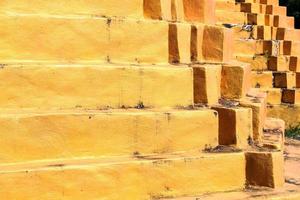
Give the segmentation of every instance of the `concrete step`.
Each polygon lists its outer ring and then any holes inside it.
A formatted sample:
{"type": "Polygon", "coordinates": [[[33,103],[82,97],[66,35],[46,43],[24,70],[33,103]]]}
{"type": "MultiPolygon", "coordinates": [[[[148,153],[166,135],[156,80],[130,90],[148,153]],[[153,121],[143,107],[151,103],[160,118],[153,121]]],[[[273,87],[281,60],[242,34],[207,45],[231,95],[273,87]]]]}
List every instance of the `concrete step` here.
{"type": "Polygon", "coordinates": [[[285,55],[279,56],[270,56],[258,55],[256,56],[237,56],[236,59],[242,62],[245,62],[250,64],[253,71],[282,71],[280,72],[292,71],[296,72],[298,71],[300,67],[300,63],[298,61],[298,57],[292,56],[283,56],[285,55]]]}
{"type": "Polygon", "coordinates": [[[8,63],[33,61],[46,62],[100,62],[125,63],[133,63],[137,64],[142,63],[152,64],[161,63],[191,63],[191,59],[195,61],[228,62],[232,57],[231,44],[232,38],[231,31],[222,27],[199,24],[193,25],[189,23],[170,23],[165,21],[151,20],[134,20],[126,18],[107,18],[103,17],[75,16],[68,17],[64,16],[24,15],[0,15],[0,20],[2,28],[0,32],[2,36],[0,39],[0,63],[8,63]]]}
{"type": "Polygon", "coordinates": [[[282,103],[295,104],[299,105],[300,103],[300,90],[298,89],[283,89],[282,92],[282,103]]]}
{"type": "Polygon", "coordinates": [[[238,3],[234,1],[220,0],[216,0],[216,10],[220,10],[220,11],[224,10],[225,11],[240,12],[241,10],[241,4],[243,3],[238,3]]]}
{"type": "Polygon", "coordinates": [[[292,104],[296,105],[300,104],[300,94],[299,89],[295,88],[296,89],[286,89],[267,87],[261,87],[263,88],[258,88],[254,89],[257,91],[264,92],[267,94],[267,103],[271,105],[277,105],[282,103],[285,104],[292,104]]]}
{"type": "Polygon", "coordinates": [[[257,40],[249,39],[251,40],[246,39],[246,40],[241,39],[239,40],[235,40],[234,43],[234,55],[237,56],[251,56],[260,55],[264,55],[266,51],[270,50],[265,47],[265,41],[261,40],[257,40]]]}
{"type": "Polygon", "coordinates": [[[252,113],[252,108],[246,108],[235,106],[230,107],[226,106],[215,106],[211,108],[218,112],[219,120],[219,144],[222,145],[228,145],[226,146],[233,145],[241,149],[247,149],[249,146],[249,140],[253,138],[253,126],[252,122],[253,118],[252,113]]]}
{"type": "Polygon", "coordinates": [[[240,99],[246,96],[247,92],[250,90],[251,86],[251,68],[249,64],[236,62],[237,63],[234,63],[224,64],[222,68],[221,89],[221,97],[225,99],[229,99],[234,100],[240,99]],[[239,76],[239,79],[235,78],[239,76]]]}
{"type": "Polygon", "coordinates": [[[300,46],[296,41],[295,45],[294,42],[289,41],[269,40],[262,40],[244,39],[234,40],[234,55],[237,56],[252,56],[263,55],[268,57],[273,56],[277,57],[280,56],[297,56],[300,54],[297,52],[298,46],[300,46]]]}
{"type": "Polygon", "coordinates": [[[296,87],[297,87],[297,83],[299,78],[297,77],[297,73],[293,72],[282,72],[262,71],[253,71],[252,74],[252,87],[257,88],[273,88],[271,87],[278,88],[283,88],[292,89],[296,87]]]}
{"type": "Polygon", "coordinates": [[[268,106],[268,116],[270,117],[283,119],[286,123],[286,125],[287,127],[294,126],[298,125],[300,122],[300,117],[299,113],[300,111],[300,107],[299,105],[287,104],[276,104],[268,106]]]}
{"type": "Polygon", "coordinates": [[[272,37],[275,41],[275,39],[278,40],[297,41],[298,43],[300,40],[300,31],[299,29],[295,29],[283,28],[272,27],[273,36],[272,37]]]}
{"type": "Polygon", "coordinates": [[[218,64],[194,64],[189,66],[193,68],[194,76],[194,100],[195,104],[203,106],[203,104],[207,105],[212,106],[219,104],[219,99],[223,98],[230,99],[239,99],[244,97],[250,88],[251,80],[250,82],[251,71],[250,66],[244,63],[231,63],[222,65],[218,64]],[[240,78],[237,80],[236,78],[237,74],[240,78]]]}
{"type": "Polygon", "coordinates": [[[266,95],[262,93],[260,94],[251,94],[252,91],[249,91],[246,97],[245,97],[239,101],[239,105],[242,107],[246,108],[250,108],[252,111],[252,117],[253,137],[253,141],[255,141],[259,143],[262,142],[263,134],[263,127],[264,127],[267,116],[267,109],[266,105],[267,105],[266,99],[266,95]]]}
{"type": "Polygon", "coordinates": [[[221,10],[216,10],[216,15],[217,23],[224,24],[247,24],[247,14],[242,12],[225,11],[221,10]]]}
{"type": "Polygon", "coordinates": [[[276,88],[283,88],[292,89],[296,87],[296,82],[297,78],[296,73],[292,72],[273,72],[274,81],[274,85],[272,85],[276,88]]]}
{"type": "Polygon", "coordinates": [[[220,24],[244,24],[255,25],[270,26],[293,29],[294,27],[294,17],[284,16],[274,15],[264,14],[248,13],[240,12],[228,11],[220,10],[216,10],[216,14],[217,22],[220,24]]]}
{"type": "Polygon", "coordinates": [[[222,67],[223,66],[214,64],[216,65],[208,64],[204,65],[198,64],[194,64],[196,65],[192,65],[194,74],[194,103],[197,104],[203,104],[214,105],[219,103],[219,99],[221,98],[221,91],[222,71],[222,67]]]}
{"type": "Polygon", "coordinates": [[[285,123],[282,119],[271,118],[267,118],[266,123],[265,121],[264,131],[263,142],[263,146],[268,147],[275,150],[281,150],[281,151],[285,150],[285,132],[286,128],[285,123]]]}
{"type": "Polygon", "coordinates": [[[102,111],[96,110],[90,110],[74,109],[72,110],[43,111],[41,110],[2,110],[0,116],[1,141],[0,142],[1,147],[0,151],[1,163],[15,163],[44,160],[63,159],[72,159],[115,156],[120,156],[143,155],[180,152],[195,150],[196,151],[201,151],[208,147],[214,147],[218,145],[218,112],[208,109],[184,110],[156,110],[140,109],[106,110],[102,111]]]}
{"type": "Polygon", "coordinates": [[[235,25],[231,28],[234,32],[234,35],[235,39],[246,39],[267,40],[279,40],[294,41],[299,42],[300,40],[300,32],[298,29],[282,28],[274,27],[270,26],[254,25],[247,25],[249,26],[243,25],[237,25],[239,24],[235,25]]]}
{"type": "Polygon", "coordinates": [[[272,88],[273,86],[273,72],[269,71],[252,71],[252,87],[255,88],[272,88]]]}
{"type": "Polygon", "coordinates": [[[0,18],[1,29],[0,33],[2,36],[0,40],[0,59],[1,63],[12,62],[32,61],[67,62],[85,61],[98,62],[154,63],[182,62],[185,63],[190,63],[190,44],[191,26],[188,24],[171,24],[162,21],[146,20],[136,21],[138,20],[98,17],[84,17],[80,16],[66,17],[61,17],[37,15],[12,15],[6,16],[2,15],[0,18]]]}
{"type": "Polygon", "coordinates": [[[0,76],[2,80],[1,89],[0,108],[40,108],[44,109],[65,108],[73,108],[78,107],[96,109],[115,108],[138,107],[185,107],[193,105],[193,73],[192,69],[187,67],[165,66],[153,66],[145,65],[137,66],[110,64],[69,64],[61,65],[60,64],[26,64],[2,65],[0,72],[0,76]]]}
{"type": "Polygon", "coordinates": [[[243,189],[246,181],[246,161],[244,153],[221,153],[207,154],[197,153],[193,154],[189,154],[181,154],[149,156],[99,158],[76,160],[57,160],[40,162],[9,165],[2,164],[0,168],[0,182],[2,186],[0,190],[0,195],[6,199],[21,199],[25,200],[34,199],[41,199],[45,200],[60,199],[72,200],[81,199],[109,199],[113,200],[126,199],[154,199],[166,197],[175,197],[201,194],[209,192],[226,191],[243,189]],[[234,177],[230,172],[235,171],[234,177]]]}
{"type": "MultiPolygon", "coordinates": [[[[246,152],[246,172],[249,178],[247,178],[248,184],[254,183],[254,185],[275,185],[275,191],[267,188],[261,188],[253,186],[246,189],[242,191],[233,191],[224,193],[217,193],[205,194],[196,196],[172,198],[158,198],[161,200],[196,200],[200,199],[209,200],[219,199],[230,200],[239,200],[252,199],[250,200],[259,199],[264,199],[275,200],[279,193],[281,197],[279,185],[283,185],[284,181],[283,177],[283,173],[284,163],[283,157],[281,152],[246,152]],[[265,174],[260,174],[262,169],[265,170],[265,174]],[[249,177],[252,175],[253,179],[249,177]],[[267,180],[267,182],[263,182],[267,180]],[[256,176],[253,176],[255,174],[256,176]]],[[[292,187],[288,187],[286,193],[288,190],[292,187]]]]}
{"type": "MultiPolygon", "coordinates": [[[[279,1],[277,0],[228,0],[229,2],[244,3],[252,3],[257,4],[272,5],[279,6],[279,1]]],[[[216,1],[220,1],[222,0],[218,0],[216,1]]]]}
{"type": "MultiPolygon", "coordinates": [[[[232,61],[233,55],[232,44],[233,38],[233,34],[232,30],[220,26],[216,26],[200,24],[192,25],[190,50],[191,54],[191,60],[196,63],[200,62],[221,63],[227,63],[232,61]]],[[[182,38],[185,43],[187,42],[182,38]]]]}
{"type": "Polygon", "coordinates": [[[274,105],[281,104],[282,96],[282,89],[280,88],[254,88],[256,89],[252,88],[257,91],[266,93],[267,97],[266,102],[270,105],[274,105]]]}
{"type": "Polygon", "coordinates": [[[251,68],[251,70],[256,71],[264,71],[268,69],[268,57],[266,56],[250,56],[243,55],[239,56],[236,56],[236,59],[241,62],[244,62],[250,64],[251,68]]]}
{"type": "Polygon", "coordinates": [[[256,3],[241,2],[224,0],[217,0],[216,3],[216,9],[219,10],[231,11],[238,12],[255,13],[260,14],[279,15],[286,16],[287,14],[287,7],[281,6],[271,5],[256,3]]]}
{"type": "Polygon", "coordinates": [[[122,17],[138,19],[150,19],[172,21],[183,21],[198,22],[210,24],[215,24],[215,16],[213,15],[214,7],[214,2],[207,0],[199,2],[200,1],[178,0],[174,1],[170,0],[163,1],[145,0],[127,0],[123,2],[126,7],[122,6],[118,0],[105,0],[100,2],[95,0],[93,0],[86,2],[79,2],[75,0],[56,0],[49,2],[41,0],[31,0],[33,1],[25,0],[5,0],[0,2],[0,12],[5,13],[37,14],[42,15],[47,15],[51,14],[58,15],[93,15],[111,17],[122,17]]]}
{"type": "Polygon", "coordinates": [[[251,25],[245,26],[247,25],[237,25],[231,28],[234,32],[234,38],[237,39],[247,39],[264,40],[272,40],[272,27],[270,26],[251,25]]]}

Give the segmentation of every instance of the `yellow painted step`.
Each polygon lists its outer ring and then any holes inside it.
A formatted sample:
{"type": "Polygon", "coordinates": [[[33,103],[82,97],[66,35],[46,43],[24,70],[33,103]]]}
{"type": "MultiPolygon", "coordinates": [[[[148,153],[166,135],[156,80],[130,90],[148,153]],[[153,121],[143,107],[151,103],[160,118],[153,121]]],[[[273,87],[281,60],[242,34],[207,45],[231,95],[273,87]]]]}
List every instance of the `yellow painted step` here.
{"type": "Polygon", "coordinates": [[[219,99],[221,98],[221,82],[222,66],[220,65],[192,65],[194,74],[194,100],[195,104],[205,104],[214,105],[219,103],[219,99]]]}
{"type": "Polygon", "coordinates": [[[84,1],[70,0],[55,0],[51,1],[37,0],[5,0],[0,2],[0,12],[5,13],[11,13],[34,14],[47,15],[51,14],[60,15],[91,15],[111,17],[117,16],[122,17],[140,19],[149,19],[173,21],[187,21],[214,24],[215,22],[215,16],[212,14],[215,9],[215,5],[214,1],[208,0],[195,1],[187,0],[166,0],[162,1],[152,0],[126,0],[121,3],[117,0],[103,0],[99,1],[95,0],[84,1]]]}
{"type": "Polygon", "coordinates": [[[0,147],[0,163],[6,163],[23,162],[27,161],[44,160],[94,157],[124,155],[128,156],[137,154],[141,155],[159,153],[170,153],[174,152],[196,150],[201,151],[207,147],[214,147],[218,145],[218,115],[216,111],[208,109],[190,110],[167,110],[163,111],[139,110],[135,109],[98,111],[96,110],[84,111],[78,110],[52,111],[1,111],[0,118],[0,147]]]}
{"type": "Polygon", "coordinates": [[[268,107],[268,117],[271,117],[283,119],[286,123],[287,128],[288,127],[298,125],[300,122],[300,116],[299,114],[300,110],[300,106],[298,105],[292,105],[288,104],[286,105],[280,104],[282,105],[272,105],[268,107]]]}
{"type": "Polygon", "coordinates": [[[103,199],[115,200],[152,199],[166,197],[174,197],[201,194],[211,192],[235,190],[244,188],[245,180],[245,158],[244,153],[212,154],[197,154],[191,155],[178,155],[172,156],[160,155],[152,157],[122,158],[105,158],[101,159],[61,161],[15,165],[4,165],[0,166],[0,196],[4,199],[26,200],[39,199],[47,200],[60,199],[64,200],[103,199]]]}
{"type": "Polygon", "coordinates": [[[234,54],[237,56],[248,56],[263,55],[265,51],[264,44],[265,43],[261,40],[246,39],[246,40],[241,39],[239,40],[234,40],[234,54]]]}
{"type": "Polygon", "coordinates": [[[252,89],[258,92],[262,92],[266,93],[267,97],[266,102],[271,105],[281,104],[282,97],[282,93],[280,88],[254,88],[252,89]]]}
{"type": "Polygon", "coordinates": [[[255,88],[272,88],[273,86],[273,73],[270,71],[252,71],[252,87],[255,88]]]}
{"type": "Polygon", "coordinates": [[[241,25],[237,25],[232,28],[234,32],[234,38],[237,39],[255,39],[260,40],[258,39],[267,40],[271,40],[272,38],[272,27],[270,26],[261,26],[253,25],[246,27],[248,26],[241,25]]]}
{"type": "Polygon", "coordinates": [[[246,149],[248,146],[249,138],[253,138],[252,115],[252,109],[249,108],[235,107],[216,106],[211,108],[214,109],[218,112],[219,116],[219,141],[220,145],[233,145],[237,147],[237,148],[246,149]]]}
{"type": "Polygon", "coordinates": [[[284,180],[284,160],[283,153],[281,152],[247,152],[245,153],[246,157],[246,171],[247,183],[251,185],[258,186],[262,186],[274,188],[278,188],[283,187],[285,181],[284,180]]]}
{"type": "Polygon", "coordinates": [[[300,103],[300,93],[299,89],[284,89],[282,92],[282,101],[283,103],[294,104],[299,105],[300,103]]]}
{"type": "Polygon", "coordinates": [[[294,41],[299,42],[300,40],[300,30],[298,29],[294,29],[282,28],[272,27],[273,37],[273,39],[282,40],[294,41]]]}
{"type": "Polygon", "coordinates": [[[216,14],[217,22],[220,23],[237,24],[246,24],[247,22],[247,14],[242,12],[236,12],[220,10],[216,10],[216,14]]]}
{"type": "Polygon", "coordinates": [[[193,73],[192,69],[187,67],[163,66],[145,66],[111,65],[106,64],[98,65],[55,65],[45,64],[39,65],[35,64],[27,65],[15,64],[17,65],[4,65],[0,70],[0,79],[2,80],[0,86],[1,93],[0,98],[0,108],[43,108],[47,109],[58,108],[72,108],[76,107],[100,109],[106,108],[137,107],[176,107],[193,105],[193,73]]]}
{"type": "Polygon", "coordinates": [[[118,18],[89,17],[77,16],[68,17],[50,16],[28,15],[11,15],[7,16],[0,16],[0,63],[31,61],[71,62],[82,61],[123,63],[162,63],[177,62],[190,63],[190,44],[191,26],[188,24],[169,24],[168,22],[151,20],[134,20],[118,18]]]}
{"type": "Polygon", "coordinates": [[[144,16],[143,9],[143,0],[126,0],[121,3],[115,0],[104,0],[100,1],[94,0],[85,1],[71,0],[55,0],[51,1],[35,0],[4,0],[0,2],[0,11],[9,13],[12,12],[34,14],[77,14],[84,15],[82,14],[109,16],[126,16],[130,17],[141,18],[144,16]],[[122,4],[127,5],[122,7],[122,4]]]}
{"type": "Polygon", "coordinates": [[[241,5],[233,1],[221,0],[216,0],[216,10],[231,11],[236,12],[240,12],[241,10],[241,5]]]}
{"type": "Polygon", "coordinates": [[[241,56],[236,56],[236,59],[242,62],[250,63],[252,70],[257,71],[268,71],[266,70],[272,71],[276,71],[283,72],[292,71],[296,72],[300,67],[300,62],[298,61],[298,57],[294,56],[279,55],[279,56],[259,55],[253,55],[255,56],[247,55],[239,55],[241,56]]]}
{"type": "Polygon", "coordinates": [[[251,67],[252,70],[259,70],[257,71],[267,70],[268,68],[268,57],[266,56],[262,56],[258,55],[256,56],[246,55],[242,55],[240,56],[236,56],[236,59],[241,62],[249,63],[251,67]]]}
{"type": "Polygon", "coordinates": [[[247,93],[251,87],[251,68],[249,64],[243,63],[237,63],[239,62],[235,63],[224,64],[222,68],[221,89],[221,96],[226,99],[239,99],[244,97],[247,93]],[[239,77],[238,79],[235,77],[239,77]]]}
{"type": "Polygon", "coordinates": [[[263,129],[267,115],[266,114],[267,110],[266,109],[266,98],[246,97],[240,101],[240,106],[243,107],[250,108],[252,109],[253,123],[253,139],[260,142],[262,138],[263,134],[263,129]]]}
{"type": "MultiPolygon", "coordinates": [[[[278,6],[279,5],[279,1],[277,0],[239,0],[240,3],[253,3],[262,4],[266,4],[278,6]]],[[[231,2],[236,2],[236,0],[227,0],[231,2]]],[[[219,1],[224,1],[222,0],[216,0],[219,1]]]]}
{"type": "Polygon", "coordinates": [[[274,83],[273,86],[276,88],[283,88],[292,89],[296,87],[297,83],[297,78],[296,73],[292,72],[274,72],[273,75],[273,79],[274,83]]]}

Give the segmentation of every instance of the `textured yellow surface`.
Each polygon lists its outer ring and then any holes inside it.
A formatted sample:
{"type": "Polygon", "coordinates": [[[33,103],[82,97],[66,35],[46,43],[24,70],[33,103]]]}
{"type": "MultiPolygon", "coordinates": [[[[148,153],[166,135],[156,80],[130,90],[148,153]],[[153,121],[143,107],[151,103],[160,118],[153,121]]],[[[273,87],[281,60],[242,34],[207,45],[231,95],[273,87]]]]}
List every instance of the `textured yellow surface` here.
{"type": "Polygon", "coordinates": [[[263,134],[263,128],[266,118],[267,114],[265,113],[267,112],[266,108],[266,104],[265,100],[257,101],[257,99],[252,99],[246,98],[241,100],[240,105],[244,107],[250,108],[252,109],[253,123],[253,139],[257,141],[261,141],[263,134]]]}
{"type": "Polygon", "coordinates": [[[221,62],[226,62],[224,63],[231,61],[232,57],[233,50],[232,49],[233,33],[230,29],[226,29],[222,27],[212,26],[205,25],[202,29],[200,25],[200,30],[203,29],[203,33],[199,34],[199,30],[198,33],[198,42],[202,42],[202,44],[199,44],[198,51],[198,57],[199,61],[221,62]],[[199,37],[203,37],[203,39],[199,39],[199,37]]]}
{"type": "Polygon", "coordinates": [[[25,164],[20,166],[0,166],[0,195],[3,199],[26,200],[47,200],[60,199],[64,200],[89,199],[102,199],[119,200],[148,199],[160,197],[173,197],[187,195],[194,195],[212,191],[218,191],[242,189],[245,183],[245,159],[243,153],[231,154],[203,154],[184,156],[175,156],[167,157],[163,155],[157,157],[133,158],[117,158],[87,161],[77,160],[69,162],[25,164]]]}
{"type": "Polygon", "coordinates": [[[218,102],[221,96],[220,88],[221,84],[221,69],[222,69],[221,65],[195,65],[193,66],[194,78],[194,102],[197,103],[218,104],[218,102]]]}
{"type": "Polygon", "coordinates": [[[46,108],[50,109],[59,108],[72,108],[76,107],[91,108],[105,108],[110,107],[114,108],[127,107],[135,107],[141,104],[147,107],[167,107],[188,106],[193,104],[193,74],[191,68],[183,67],[134,66],[110,65],[104,65],[20,65],[8,65],[0,70],[0,79],[2,80],[0,84],[0,108],[46,108]]]}
{"type": "Polygon", "coordinates": [[[299,114],[300,110],[300,106],[296,105],[273,105],[269,107],[268,106],[267,112],[268,110],[268,116],[282,119],[286,122],[287,128],[292,125],[292,126],[297,125],[300,123],[300,116],[299,114]]]}
{"type": "Polygon", "coordinates": [[[219,143],[222,145],[234,145],[239,148],[247,148],[248,144],[248,139],[253,137],[252,116],[252,110],[248,108],[236,108],[216,107],[212,107],[218,112],[219,116],[219,143]]]}
{"type": "Polygon", "coordinates": [[[292,72],[278,72],[273,74],[274,78],[274,87],[279,88],[285,88],[292,89],[296,87],[296,74],[292,72]]]}
{"type": "Polygon", "coordinates": [[[143,0],[123,0],[122,4],[127,6],[121,6],[121,1],[111,0],[103,0],[99,1],[95,0],[54,0],[50,1],[40,0],[4,0],[0,2],[0,11],[9,13],[13,13],[36,14],[74,14],[81,15],[86,14],[104,16],[123,16],[140,18],[143,17],[143,0]]]}
{"type": "Polygon", "coordinates": [[[221,89],[221,93],[222,97],[230,99],[239,99],[245,96],[246,94],[249,90],[251,86],[251,68],[249,64],[243,64],[241,63],[237,64],[233,63],[231,64],[224,64],[222,70],[221,89]]]}
{"type": "Polygon", "coordinates": [[[252,185],[271,187],[273,188],[282,187],[284,183],[284,174],[283,176],[284,168],[284,161],[283,157],[282,152],[276,152],[270,153],[263,152],[265,153],[257,152],[247,152],[246,155],[246,166],[247,182],[252,185]]]}
{"type": "MultiPolygon", "coordinates": [[[[28,15],[13,15],[9,16],[0,16],[0,61],[3,63],[7,62],[38,61],[70,62],[83,61],[106,61],[110,62],[151,63],[169,63],[169,42],[175,42],[176,38],[169,38],[169,23],[161,21],[140,20],[142,21],[124,19],[113,19],[98,17],[91,17],[87,16],[83,17],[61,17],[59,16],[55,17],[28,15]]],[[[186,43],[191,43],[187,39],[186,43]]]]}
{"type": "Polygon", "coordinates": [[[218,23],[224,23],[241,24],[245,24],[246,20],[246,15],[245,13],[237,12],[226,11],[220,10],[216,10],[216,18],[218,23]]]}
{"type": "Polygon", "coordinates": [[[252,87],[255,88],[272,88],[273,86],[273,73],[270,71],[253,71],[251,72],[252,80],[252,87]]]}
{"type": "Polygon", "coordinates": [[[272,105],[281,104],[282,94],[281,89],[279,88],[254,88],[256,89],[252,88],[256,91],[258,91],[266,93],[267,97],[266,101],[267,103],[272,105]]]}
{"type": "Polygon", "coordinates": [[[108,111],[93,111],[85,112],[67,111],[39,112],[41,113],[27,112],[20,114],[4,114],[0,114],[0,163],[8,163],[48,159],[69,159],[79,157],[89,157],[123,155],[163,153],[193,150],[202,150],[207,146],[218,146],[218,117],[215,111],[207,109],[191,111],[177,110],[165,111],[154,111],[130,110],[108,111]]]}
{"type": "Polygon", "coordinates": [[[243,56],[243,55],[241,56],[236,56],[236,59],[241,62],[249,63],[251,65],[251,69],[254,70],[267,70],[268,68],[268,64],[267,66],[268,60],[268,58],[264,56],[256,56],[252,55],[248,56],[243,56]]]}

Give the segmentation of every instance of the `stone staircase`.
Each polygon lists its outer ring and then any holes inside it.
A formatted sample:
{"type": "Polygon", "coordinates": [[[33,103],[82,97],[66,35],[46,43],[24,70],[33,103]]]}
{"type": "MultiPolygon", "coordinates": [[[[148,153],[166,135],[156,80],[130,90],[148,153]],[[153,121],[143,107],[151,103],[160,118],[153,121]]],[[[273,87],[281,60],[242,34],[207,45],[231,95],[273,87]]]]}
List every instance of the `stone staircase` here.
{"type": "Polygon", "coordinates": [[[299,113],[299,103],[300,99],[299,94],[300,62],[299,58],[300,46],[300,30],[294,29],[294,17],[286,17],[286,7],[279,6],[277,1],[242,1],[238,2],[227,0],[217,0],[216,9],[219,14],[218,19],[218,23],[230,23],[235,33],[235,55],[238,60],[245,62],[250,63],[252,67],[252,87],[259,91],[267,92],[268,116],[277,117],[285,120],[288,125],[294,125],[300,122],[299,113]],[[248,24],[252,26],[243,25],[248,24]],[[230,22],[226,18],[231,20],[230,22]],[[226,15],[223,14],[225,11],[226,15]]]}
{"type": "MultiPolygon", "coordinates": [[[[207,193],[241,190],[248,186],[282,187],[284,182],[283,169],[283,137],[284,123],[278,119],[266,119],[267,104],[277,99],[269,97],[295,91],[296,70],[300,67],[297,58],[297,42],[288,40],[296,37],[296,30],[292,29],[292,19],[283,15],[286,9],[275,5],[276,1],[248,1],[237,3],[233,1],[191,0],[123,0],[82,1],[74,0],[2,0],[0,4],[0,77],[2,81],[0,100],[0,160],[0,198],[7,200],[51,200],[56,199],[71,200],[80,199],[135,200],[173,198],[199,195],[207,193]],[[254,24],[249,31],[240,23],[254,24]],[[273,137],[267,134],[275,130],[282,130],[273,137]],[[278,70],[286,60],[286,70],[278,70]],[[274,42],[274,34],[280,38],[274,42]]],[[[282,105],[273,105],[270,114],[282,109],[282,105]]]]}

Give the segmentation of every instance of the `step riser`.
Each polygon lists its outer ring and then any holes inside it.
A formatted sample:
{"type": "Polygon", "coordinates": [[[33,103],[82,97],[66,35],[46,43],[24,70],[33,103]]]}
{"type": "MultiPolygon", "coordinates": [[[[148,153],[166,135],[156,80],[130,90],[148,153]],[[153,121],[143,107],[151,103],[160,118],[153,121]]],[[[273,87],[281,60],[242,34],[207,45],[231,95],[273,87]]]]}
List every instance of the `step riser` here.
{"type": "Polygon", "coordinates": [[[284,162],[282,152],[270,153],[247,152],[246,155],[246,160],[247,164],[246,165],[247,183],[251,185],[260,186],[262,186],[274,188],[278,188],[283,187],[284,183],[284,162]]]}
{"type": "Polygon", "coordinates": [[[242,100],[241,99],[240,105],[243,107],[250,108],[252,109],[253,123],[253,138],[256,142],[257,141],[261,142],[263,135],[263,129],[266,119],[267,116],[266,111],[267,113],[266,106],[266,101],[265,99],[247,98],[242,100]]]}
{"type": "Polygon", "coordinates": [[[212,105],[220,103],[218,102],[221,97],[221,73],[222,69],[221,65],[208,65],[204,66],[198,65],[200,66],[193,66],[194,78],[194,100],[195,104],[208,104],[212,105]]]}
{"type": "Polygon", "coordinates": [[[62,159],[86,157],[97,157],[104,156],[144,154],[163,153],[169,153],[181,151],[198,150],[200,151],[209,146],[213,147],[218,145],[218,116],[216,112],[212,110],[200,110],[198,111],[172,111],[167,113],[159,112],[138,111],[134,112],[111,112],[83,114],[78,113],[76,114],[48,114],[4,115],[0,116],[0,134],[1,132],[0,151],[1,163],[8,163],[48,159],[62,159]]]}
{"type": "Polygon", "coordinates": [[[238,26],[234,27],[234,37],[236,40],[241,39],[255,39],[260,40],[258,39],[267,40],[271,40],[272,38],[272,30],[270,26],[252,26],[253,30],[251,31],[245,30],[244,31],[243,26],[239,25],[241,26],[238,26]]]}
{"type": "Polygon", "coordinates": [[[217,22],[220,23],[239,24],[260,25],[266,26],[270,26],[293,29],[294,27],[294,20],[296,20],[292,17],[273,15],[257,14],[240,12],[224,11],[220,10],[216,10],[216,14],[217,22]]]}
{"type": "Polygon", "coordinates": [[[219,143],[222,145],[234,145],[238,148],[239,148],[243,149],[248,147],[248,142],[249,138],[253,138],[252,115],[252,110],[247,108],[236,108],[216,107],[211,108],[214,109],[218,112],[219,116],[219,143]]]}
{"type": "Polygon", "coordinates": [[[245,96],[251,87],[251,69],[250,65],[223,65],[222,71],[221,86],[221,96],[226,99],[239,99],[245,97],[245,96]],[[239,79],[235,78],[239,76],[239,79]]]}
{"type": "Polygon", "coordinates": [[[287,8],[282,6],[269,5],[256,3],[240,3],[232,1],[228,1],[220,0],[216,2],[216,9],[219,10],[229,11],[238,12],[254,13],[259,14],[278,15],[286,16],[287,14],[287,8]]]}
{"type": "Polygon", "coordinates": [[[269,107],[268,108],[268,113],[267,113],[269,117],[279,118],[284,120],[286,122],[286,126],[288,127],[293,126],[297,126],[300,122],[300,116],[299,114],[300,110],[300,106],[296,105],[293,106],[289,105],[273,105],[269,107]]]}
{"type": "Polygon", "coordinates": [[[81,61],[92,62],[125,63],[132,63],[136,64],[145,63],[149,64],[166,63],[191,63],[191,58],[195,61],[227,62],[231,60],[232,56],[230,45],[232,38],[232,32],[221,27],[202,25],[196,26],[186,23],[170,23],[162,21],[153,21],[149,20],[139,21],[124,19],[94,18],[66,18],[44,17],[30,16],[6,17],[2,16],[0,19],[1,36],[0,41],[0,63],[7,63],[37,61],[44,62],[77,62],[81,61]],[[213,49],[213,51],[207,51],[207,49],[213,49]]]}
{"type": "Polygon", "coordinates": [[[141,105],[147,107],[169,107],[188,106],[193,105],[193,74],[192,69],[185,67],[145,67],[113,66],[103,65],[91,67],[78,66],[72,67],[67,65],[63,66],[16,66],[8,65],[0,70],[0,77],[2,81],[1,87],[0,104],[0,108],[42,108],[46,109],[63,108],[74,108],[76,107],[98,109],[109,108],[137,107],[141,105]]]}
{"type": "Polygon", "coordinates": [[[1,63],[10,62],[33,61],[49,61],[70,62],[83,61],[106,62],[121,63],[119,62],[132,63],[149,63],[190,62],[190,38],[191,26],[186,24],[173,24],[169,25],[167,22],[153,21],[139,21],[119,19],[99,18],[53,18],[28,16],[26,17],[5,17],[0,17],[1,26],[0,53],[0,59],[1,63]],[[187,46],[186,50],[181,48],[182,43],[187,46]],[[181,50],[178,52],[174,51],[177,49],[181,50]]]}
{"type": "Polygon", "coordinates": [[[192,61],[197,62],[214,62],[221,63],[225,62],[226,63],[231,61],[233,57],[233,51],[231,46],[233,39],[233,34],[232,30],[216,26],[202,25],[196,25],[198,26],[193,26],[192,30],[191,43],[191,49],[192,61]]]}
{"type": "Polygon", "coordinates": [[[113,200],[152,199],[160,197],[175,197],[189,195],[196,195],[208,192],[212,192],[242,189],[245,183],[245,158],[242,152],[237,154],[221,154],[217,155],[211,154],[203,157],[170,159],[166,160],[157,160],[141,161],[137,160],[130,162],[106,164],[101,165],[78,166],[74,168],[66,166],[60,167],[50,166],[41,170],[17,171],[8,172],[0,171],[0,183],[2,186],[0,190],[1,197],[5,199],[20,199],[24,200],[39,199],[47,200],[58,199],[70,200],[89,199],[108,199],[113,200]],[[234,170],[234,176],[231,175],[234,170]],[[48,191],[51,187],[51,192],[48,191]]]}
{"type": "Polygon", "coordinates": [[[212,14],[215,9],[215,5],[214,1],[210,0],[201,1],[181,0],[127,0],[122,2],[125,6],[120,6],[120,2],[116,0],[103,0],[101,1],[93,0],[86,2],[79,2],[75,0],[56,0],[48,2],[41,0],[13,0],[11,1],[5,0],[0,2],[0,12],[30,14],[38,14],[45,15],[49,14],[64,15],[93,15],[111,17],[118,16],[139,19],[154,19],[159,20],[161,19],[169,21],[185,21],[199,22],[213,24],[215,23],[215,16],[212,14]]]}

